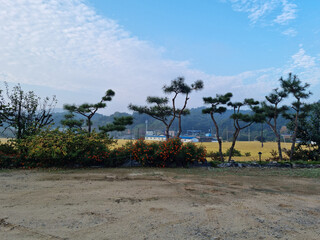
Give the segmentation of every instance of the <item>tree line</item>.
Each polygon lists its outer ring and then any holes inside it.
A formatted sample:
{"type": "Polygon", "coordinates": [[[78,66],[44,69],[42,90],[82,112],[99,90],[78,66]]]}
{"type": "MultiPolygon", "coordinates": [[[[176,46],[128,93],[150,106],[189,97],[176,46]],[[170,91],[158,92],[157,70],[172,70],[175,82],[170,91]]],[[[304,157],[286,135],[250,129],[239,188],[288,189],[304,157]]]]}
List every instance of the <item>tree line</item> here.
{"type": "MultiPolygon", "coordinates": [[[[224,161],[222,150],[222,141],[220,135],[220,127],[217,121],[217,116],[226,112],[227,108],[232,109],[233,113],[230,117],[233,123],[234,129],[232,136],[232,144],[229,153],[228,160],[230,161],[240,132],[249,127],[254,123],[267,123],[277,139],[279,159],[283,159],[282,154],[281,141],[278,123],[279,115],[289,120],[288,128],[292,131],[292,144],[290,152],[290,161],[293,157],[297,138],[307,144],[311,142],[316,145],[319,152],[319,114],[320,110],[319,103],[307,104],[303,101],[311,95],[308,83],[302,83],[298,77],[290,73],[286,79],[280,77],[278,87],[265,97],[265,101],[260,102],[251,98],[246,98],[241,101],[232,101],[233,94],[229,92],[203,98],[203,102],[207,107],[202,110],[202,114],[208,114],[216,131],[219,147],[220,160],[224,161]],[[295,99],[290,105],[284,105],[283,100],[291,96],[295,99]],[[242,112],[243,107],[248,107],[252,112],[242,112]]],[[[24,92],[19,84],[10,91],[7,83],[5,90],[0,90],[0,123],[5,130],[9,130],[19,139],[36,134],[43,128],[53,123],[52,114],[57,102],[56,97],[40,99],[33,91],[24,92]]],[[[155,96],[147,96],[147,105],[141,106],[130,103],[128,107],[131,110],[140,114],[146,114],[160,122],[165,126],[165,134],[167,141],[169,138],[169,132],[174,121],[178,121],[178,129],[177,138],[182,134],[182,118],[191,113],[187,106],[192,92],[202,90],[204,86],[203,80],[198,80],[191,84],[187,84],[184,77],[179,77],[171,81],[170,85],[164,85],[162,89],[166,96],[161,97],[155,96]],[[181,107],[177,106],[177,98],[182,96],[183,100],[181,107]]],[[[98,103],[84,103],[80,105],[70,104],[65,104],[64,109],[68,111],[61,123],[65,127],[75,132],[85,130],[89,136],[92,131],[92,119],[99,109],[105,108],[115,95],[114,91],[109,88],[98,103]],[[75,118],[75,114],[82,115],[82,119],[75,118]]],[[[124,131],[127,126],[133,123],[133,116],[122,116],[114,119],[112,123],[99,126],[99,131],[107,136],[110,131],[124,131]]]]}
{"type": "MultiPolygon", "coordinates": [[[[224,94],[217,94],[213,97],[204,97],[203,100],[205,105],[209,106],[202,111],[203,114],[209,114],[216,130],[216,135],[218,140],[220,160],[224,161],[222,150],[222,141],[220,137],[220,130],[216,120],[216,115],[226,112],[228,106],[234,111],[230,117],[233,121],[234,129],[232,143],[229,153],[228,160],[230,161],[233,155],[234,148],[240,132],[255,123],[267,123],[275,134],[277,140],[279,159],[283,160],[280,134],[277,122],[280,115],[281,115],[290,121],[289,128],[292,132],[292,144],[290,152],[290,161],[292,160],[295,149],[296,141],[298,136],[306,144],[312,142],[318,146],[318,152],[320,143],[315,133],[319,133],[319,120],[316,119],[319,103],[309,104],[302,102],[312,94],[308,89],[310,85],[307,83],[302,83],[300,79],[295,75],[289,73],[287,79],[279,78],[280,87],[274,89],[269,95],[265,96],[265,101],[260,102],[251,98],[246,98],[242,101],[231,101],[233,94],[229,92],[224,94]],[[291,95],[294,100],[290,106],[282,104],[283,100],[291,95]],[[240,111],[245,107],[249,107],[253,113],[244,113],[240,111]],[[312,122],[308,121],[311,117],[312,122]]],[[[129,104],[129,109],[140,114],[146,114],[159,121],[165,125],[165,131],[166,139],[169,140],[169,130],[176,117],[179,121],[179,130],[177,136],[179,137],[182,131],[181,126],[181,117],[190,114],[190,110],[186,107],[192,91],[197,91],[203,89],[203,82],[199,80],[190,85],[186,84],[184,77],[179,77],[171,81],[171,86],[163,85],[163,92],[172,96],[170,102],[168,97],[161,97],[149,96],[146,101],[148,105],[142,106],[129,104]],[[178,95],[184,95],[184,102],[181,108],[176,107],[176,100],[178,95]]]]}

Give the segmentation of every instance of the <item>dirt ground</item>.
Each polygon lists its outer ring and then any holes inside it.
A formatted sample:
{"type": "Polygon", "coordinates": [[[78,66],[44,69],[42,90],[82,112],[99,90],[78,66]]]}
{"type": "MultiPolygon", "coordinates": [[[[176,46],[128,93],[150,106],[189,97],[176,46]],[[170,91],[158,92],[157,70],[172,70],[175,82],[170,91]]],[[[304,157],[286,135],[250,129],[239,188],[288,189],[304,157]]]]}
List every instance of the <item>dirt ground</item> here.
{"type": "Polygon", "coordinates": [[[183,170],[143,169],[94,169],[96,170],[43,171],[0,171],[0,239],[115,239],[262,239],[320,239],[320,179],[283,176],[274,176],[266,174],[250,174],[228,171],[220,173],[215,169],[183,170]]]}

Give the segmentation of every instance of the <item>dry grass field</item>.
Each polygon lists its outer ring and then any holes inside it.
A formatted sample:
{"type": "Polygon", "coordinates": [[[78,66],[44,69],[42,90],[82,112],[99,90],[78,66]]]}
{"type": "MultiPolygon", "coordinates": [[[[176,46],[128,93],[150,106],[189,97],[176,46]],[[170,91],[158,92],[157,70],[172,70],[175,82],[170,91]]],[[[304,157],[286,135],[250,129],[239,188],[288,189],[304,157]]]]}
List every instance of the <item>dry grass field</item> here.
{"type": "MultiPolygon", "coordinates": [[[[270,151],[275,150],[277,151],[277,143],[275,142],[268,142],[264,143],[264,147],[262,149],[261,144],[262,143],[255,141],[237,141],[236,144],[235,148],[240,151],[244,156],[246,152],[250,152],[251,156],[245,157],[246,156],[238,157],[234,157],[235,160],[240,161],[252,161],[260,159],[258,153],[261,152],[262,154],[262,160],[264,160],[271,157],[270,151]]],[[[218,143],[216,142],[210,142],[206,143],[195,143],[198,145],[206,146],[207,152],[214,151],[212,152],[218,151],[218,143]]],[[[225,152],[231,146],[231,142],[223,142],[223,152],[225,152]]],[[[117,145],[120,146],[131,140],[118,140],[117,145]]],[[[291,143],[282,143],[282,148],[285,148],[290,149],[291,145],[291,143]]]]}
{"type": "Polygon", "coordinates": [[[6,143],[8,140],[8,138],[0,138],[0,143],[6,143]]]}

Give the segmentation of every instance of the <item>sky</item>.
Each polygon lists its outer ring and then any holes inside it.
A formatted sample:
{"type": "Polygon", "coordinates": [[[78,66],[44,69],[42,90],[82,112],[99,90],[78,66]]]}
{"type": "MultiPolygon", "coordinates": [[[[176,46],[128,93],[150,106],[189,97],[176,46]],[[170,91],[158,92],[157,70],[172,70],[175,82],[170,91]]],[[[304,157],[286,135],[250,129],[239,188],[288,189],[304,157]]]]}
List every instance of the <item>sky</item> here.
{"type": "Polygon", "coordinates": [[[109,115],[116,111],[129,111],[127,107],[129,103],[144,105],[147,96],[163,96],[162,87],[177,77],[183,76],[189,84],[199,79],[204,81],[204,90],[190,94],[189,107],[203,106],[202,97],[213,96],[231,91],[234,95],[233,101],[240,101],[250,97],[261,100],[275,88],[279,86],[279,78],[288,76],[289,72],[297,74],[301,81],[310,83],[313,94],[309,101],[318,101],[320,90],[320,1],[286,0],[11,0],[0,0],[0,89],[4,88],[4,80],[11,86],[20,83],[25,90],[33,90],[41,97],[56,95],[58,100],[57,108],[67,104],[95,103],[99,101],[106,90],[113,89],[116,93],[115,97],[101,113],[109,115]]]}

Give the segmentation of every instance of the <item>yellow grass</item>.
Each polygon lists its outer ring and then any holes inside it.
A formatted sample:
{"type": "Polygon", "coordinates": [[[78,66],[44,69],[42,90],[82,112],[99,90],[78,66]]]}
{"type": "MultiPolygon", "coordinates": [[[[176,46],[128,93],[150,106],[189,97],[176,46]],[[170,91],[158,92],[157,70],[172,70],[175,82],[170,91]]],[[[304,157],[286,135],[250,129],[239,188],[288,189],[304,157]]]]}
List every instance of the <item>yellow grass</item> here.
{"type": "Polygon", "coordinates": [[[0,143],[6,143],[8,140],[8,138],[0,138],[0,143]]]}
{"type": "MultiPolygon", "coordinates": [[[[240,141],[236,142],[235,148],[240,151],[244,156],[246,152],[250,152],[251,156],[247,157],[243,156],[244,157],[233,157],[234,160],[241,161],[251,161],[258,160],[259,158],[259,154],[257,153],[261,152],[262,153],[261,157],[263,161],[264,160],[271,157],[270,151],[271,153],[272,149],[277,151],[278,147],[276,142],[265,142],[263,148],[261,147],[261,143],[256,141],[240,141]]],[[[206,146],[207,152],[213,151],[214,152],[218,151],[218,143],[216,142],[208,142],[204,143],[195,143],[198,145],[206,146]]],[[[223,152],[227,152],[225,151],[231,146],[231,142],[223,142],[223,152]]],[[[281,143],[281,147],[284,148],[290,149],[291,145],[291,143],[281,143]]],[[[117,145],[121,146],[127,142],[133,140],[118,140],[117,145]]]]}
{"type": "MultiPolygon", "coordinates": [[[[259,154],[257,153],[261,152],[262,153],[261,157],[263,161],[264,160],[271,157],[270,151],[271,153],[272,149],[277,151],[278,147],[276,142],[265,142],[263,148],[261,147],[261,143],[257,141],[239,141],[237,142],[236,143],[235,148],[240,151],[242,155],[245,155],[245,153],[250,152],[251,156],[247,157],[243,156],[244,157],[233,157],[233,159],[241,161],[249,161],[258,160],[259,158],[259,154]]],[[[219,147],[217,142],[211,143],[212,142],[208,143],[196,143],[199,145],[205,146],[207,150],[207,152],[214,151],[218,151],[219,147]]],[[[231,146],[231,142],[223,142],[223,152],[227,152],[225,151],[231,146]]],[[[282,143],[280,147],[290,149],[291,145],[291,143],[282,143]]]]}

